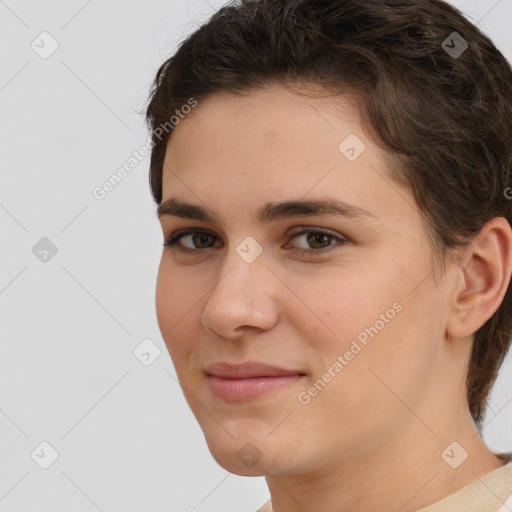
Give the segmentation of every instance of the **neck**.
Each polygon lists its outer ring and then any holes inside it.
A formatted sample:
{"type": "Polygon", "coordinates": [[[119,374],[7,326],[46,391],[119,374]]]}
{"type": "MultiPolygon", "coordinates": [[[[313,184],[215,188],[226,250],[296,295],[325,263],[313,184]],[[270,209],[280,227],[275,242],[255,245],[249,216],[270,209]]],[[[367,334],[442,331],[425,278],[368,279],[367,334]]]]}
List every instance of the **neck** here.
{"type": "Polygon", "coordinates": [[[300,512],[318,510],[325,512],[360,512],[377,509],[382,512],[412,512],[432,504],[502,466],[506,463],[488,449],[476,429],[469,413],[459,411],[433,431],[416,417],[382,447],[362,455],[356,460],[343,459],[343,454],[337,454],[327,463],[306,474],[284,475],[267,475],[266,479],[271,495],[273,512],[300,512]],[[446,448],[455,441],[468,452],[467,459],[454,469],[445,460],[456,466],[464,453],[457,445],[453,445],[453,450],[446,448]]]}

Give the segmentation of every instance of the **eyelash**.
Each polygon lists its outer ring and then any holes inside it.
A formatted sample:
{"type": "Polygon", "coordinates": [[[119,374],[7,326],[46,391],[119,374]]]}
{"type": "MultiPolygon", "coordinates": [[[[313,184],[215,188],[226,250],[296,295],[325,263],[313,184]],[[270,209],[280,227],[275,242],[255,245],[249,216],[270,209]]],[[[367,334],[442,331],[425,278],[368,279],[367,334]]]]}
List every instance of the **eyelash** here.
{"type": "MultiPolygon", "coordinates": [[[[172,249],[178,252],[186,254],[198,253],[199,251],[212,249],[215,247],[200,248],[192,249],[181,246],[178,243],[182,237],[192,234],[201,233],[216,236],[208,231],[196,229],[197,228],[188,228],[184,230],[176,232],[168,238],[164,238],[163,245],[172,247],[172,249]]],[[[297,233],[292,236],[292,239],[308,233],[318,233],[327,235],[338,242],[340,246],[348,241],[321,228],[312,228],[310,229],[306,229],[297,233]]],[[[329,244],[326,248],[318,249],[295,249],[302,255],[312,255],[316,256],[330,252],[330,247],[336,244],[329,244]]]]}

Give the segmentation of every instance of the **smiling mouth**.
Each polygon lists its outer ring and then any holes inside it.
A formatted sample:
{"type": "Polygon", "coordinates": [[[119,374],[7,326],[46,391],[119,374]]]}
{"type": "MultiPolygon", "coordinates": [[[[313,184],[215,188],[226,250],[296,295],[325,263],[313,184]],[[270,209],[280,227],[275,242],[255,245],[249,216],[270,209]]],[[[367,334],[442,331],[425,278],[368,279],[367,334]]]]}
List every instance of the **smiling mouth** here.
{"type": "Polygon", "coordinates": [[[210,388],[215,395],[225,401],[230,402],[241,402],[258,398],[269,393],[288,386],[304,377],[304,375],[292,375],[273,377],[255,377],[240,379],[230,379],[210,375],[209,380],[210,388]]]}
{"type": "Polygon", "coordinates": [[[285,388],[302,379],[306,374],[299,370],[289,370],[258,362],[252,362],[241,364],[234,364],[219,362],[208,367],[206,373],[211,391],[219,398],[227,402],[241,402],[256,399],[285,388]]]}

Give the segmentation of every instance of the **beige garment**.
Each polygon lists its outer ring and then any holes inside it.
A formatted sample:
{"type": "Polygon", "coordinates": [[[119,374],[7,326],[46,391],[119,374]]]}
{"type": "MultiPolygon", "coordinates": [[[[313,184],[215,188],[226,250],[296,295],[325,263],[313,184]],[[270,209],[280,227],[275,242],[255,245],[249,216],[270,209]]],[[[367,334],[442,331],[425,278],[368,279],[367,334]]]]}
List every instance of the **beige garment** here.
{"type": "MultiPolygon", "coordinates": [[[[416,512],[510,512],[512,509],[512,461],[505,465],[472,482],[454,493],[427,507],[419,510],[416,512]]],[[[272,512],[271,501],[267,501],[257,512],[272,512]]]]}
{"type": "Polygon", "coordinates": [[[269,499],[260,509],[259,508],[257,512],[272,512],[271,503],[271,502],[269,499]]]}

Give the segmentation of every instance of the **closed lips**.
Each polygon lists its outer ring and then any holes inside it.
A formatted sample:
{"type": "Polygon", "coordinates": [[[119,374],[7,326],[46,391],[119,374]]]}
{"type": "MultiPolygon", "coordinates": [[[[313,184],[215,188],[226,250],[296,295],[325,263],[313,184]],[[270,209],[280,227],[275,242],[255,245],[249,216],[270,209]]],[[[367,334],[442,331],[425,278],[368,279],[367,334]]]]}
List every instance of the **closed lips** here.
{"type": "Polygon", "coordinates": [[[277,393],[303,378],[305,374],[298,370],[290,370],[269,365],[264,363],[252,362],[241,364],[232,364],[224,362],[217,362],[206,369],[210,391],[218,398],[228,403],[238,403],[258,400],[277,393]]]}
{"type": "Polygon", "coordinates": [[[206,368],[206,373],[213,376],[228,379],[243,379],[259,377],[279,377],[293,375],[305,375],[305,373],[299,370],[289,370],[269,365],[264,363],[254,362],[239,364],[234,364],[223,362],[217,362],[206,368]]]}

